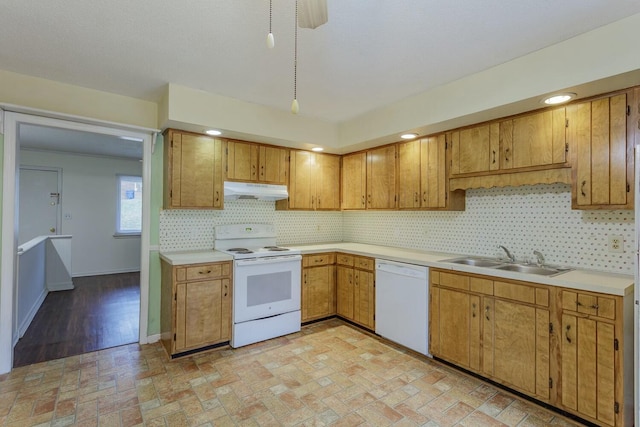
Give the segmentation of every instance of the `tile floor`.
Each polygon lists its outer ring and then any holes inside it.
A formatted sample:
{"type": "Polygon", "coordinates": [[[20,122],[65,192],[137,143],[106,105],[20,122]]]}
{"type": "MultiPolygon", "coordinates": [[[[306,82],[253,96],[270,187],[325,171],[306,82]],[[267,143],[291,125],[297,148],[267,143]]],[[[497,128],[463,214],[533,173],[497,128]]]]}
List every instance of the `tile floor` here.
{"type": "Polygon", "coordinates": [[[299,333],[238,349],[223,348],[169,362],[160,343],[142,346],[134,344],[14,369],[11,373],[0,376],[0,426],[236,426],[357,426],[519,426],[576,425],[529,402],[518,399],[478,380],[461,374],[436,362],[409,354],[336,319],[304,327],[299,333]]]}

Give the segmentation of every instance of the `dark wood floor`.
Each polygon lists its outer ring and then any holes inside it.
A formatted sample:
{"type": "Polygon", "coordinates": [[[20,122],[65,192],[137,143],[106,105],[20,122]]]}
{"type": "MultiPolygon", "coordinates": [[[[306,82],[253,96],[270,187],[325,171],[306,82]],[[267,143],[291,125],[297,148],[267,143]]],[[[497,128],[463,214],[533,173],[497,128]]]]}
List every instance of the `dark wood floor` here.
{"type": "Polygon", "coordinates": [[[25,334],[19,341],[14,350],[14,367],[46,361],[136,342],[139,338],[140,273],[124,273],[120,274],[73,278],[74,290],[50,292],[25,334]]]}

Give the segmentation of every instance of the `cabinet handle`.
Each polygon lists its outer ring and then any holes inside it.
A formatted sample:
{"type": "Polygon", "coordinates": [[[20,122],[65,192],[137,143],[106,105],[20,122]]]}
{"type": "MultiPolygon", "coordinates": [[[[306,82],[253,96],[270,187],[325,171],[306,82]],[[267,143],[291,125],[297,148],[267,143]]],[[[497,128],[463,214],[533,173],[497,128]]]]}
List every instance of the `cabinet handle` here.
{"type": "Polygon", "coordinates": [[[304,276],[304,283],[306,286],[307,282],[307,273],[305,273],[304,276]]]}
{"type": "Polygon", "coordinates": [[[366,196],[362,195],[362,204],[364,207],[365,203],[365,197],[366,196]]]}
{"type": "Polygon", "coordinates": [[[414,195],[414,202],[417,203],[419,202],[419,199],[418,192],[415,192],[414,195]]]}
{"type": "Polygon", "coordinates": [[[506,148],[505,151],[505,161],[508,162],[509,160],[509,153],[510,149],[508,148],[506,148]]]}
{"type": "Polygon", "coordinates": [[[256,174],[256,166],[254,165],[252,165],[252,176],[255,176],[256,174]]]}
{"type": "Polygon", "coordinates": [[[493,159],[492,163],[495,164],[496,162],[496,151],[494,150],[492,151],[493,155],[493,159]]]}
{"type": "Polygon", "coordinates": [[[206,272],[204,271],[199,271],[199,274],[210,274],[211,272],[211,270],[207,270],[206,272]]]}
{"type": "Polygon", "coordinates": [[[264,176],[264,165],[262,165],[261,168],[261,176],[264,176]]]}
{"type": "Polygon", "coordinates": [[[225,298],[228,294],[228,286],[229,285],[225,284],[225,289],[224,294],[225,298]]]}
{"type": "Polygon", "coordinates": [[[571,327],[572,326],[568,325],[566,327],[565,337],[568,343],[572,343],[572,341],[569,335],[569,332],[571,327]]]}
{"type": "Polygon", "coordinates": [[[490,321],[489,312],[490,307],[488,304],[485,309],[485,317],[487,321],[490,321]]]}
{"type": "Polygon", "coordinates": [[[426,202],[427,198],[427,193],[425,190],[423,193],[423,202],[426,202]]]}
{"type": "Polygon", "coordinates": [[[473,307],[472,313],[472,317],[475,318],[476,316],[476,304],[474,304],[476,303],[472,304],[472,309],[473,307]]]}
{"type": "Polygon", "coordinates": [[[368,203],[370,206],[371,202],[371,194],[368,194],[367,198],[368,196],[368,203]]]}
{"type": "Polygon", "coordinates": [[[216,197],[215,201],[218,202],[219,202],[219,192],[220,191],[216,190],[216,197]]]}
{"type": "Polygon", "coordinates": [[[581,194],[583,197],[587,197],[586,196],[585,190],[586,180],[583,180],[581,186],[581,194]]]}
{"type": "Polygon", "coordinates": [[[319,263],[323,262],[323,259],[318,259],[314,260],[315,263],[319,263]]]}
{"type": "Polygon", "coordinates": [[[600,307],[599,306],[598,304],[594,304],[590,306],[592,307],[591,308],[596,310],[600,307]]]}
{"type": "Polygon", "coordinates": [[[317,201],[317,205],[319,209],[321,205],[321,200],[318,196],[317,201]]]}

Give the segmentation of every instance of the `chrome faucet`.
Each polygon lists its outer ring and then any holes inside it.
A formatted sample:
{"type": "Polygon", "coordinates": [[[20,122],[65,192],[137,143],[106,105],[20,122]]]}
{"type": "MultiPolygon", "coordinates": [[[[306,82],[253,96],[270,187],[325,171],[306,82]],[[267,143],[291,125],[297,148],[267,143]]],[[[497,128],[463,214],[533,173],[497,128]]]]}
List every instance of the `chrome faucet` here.
{"type": "Polygon", "coordinates": [[[505,252],[507,256],[510,260],[511,262],[515,262],[515,256],[513,256],[507,248],[501,245],[498,245],[498,248],[501,248],[505,252]]]}
{"type": "Polygon", "coordinates": [[[542,253],[536,250],[534,250],[533,253],[536,257],[537,259],[537,265],[541,267],[543,266],[545,261],[544,257],[542,253]]]}

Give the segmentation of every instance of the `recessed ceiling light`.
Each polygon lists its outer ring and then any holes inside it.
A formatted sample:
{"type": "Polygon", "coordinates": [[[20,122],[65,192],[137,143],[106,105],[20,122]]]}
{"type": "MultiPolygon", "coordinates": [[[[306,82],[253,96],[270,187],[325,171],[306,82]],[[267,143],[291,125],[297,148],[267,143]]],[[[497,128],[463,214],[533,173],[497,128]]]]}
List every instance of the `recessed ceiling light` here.
{"type": "Polygon", "coordinates": [[[417,137],[419,135],[416,133],[408,133],[401,135],[401,138],[404,139],[413,139],[417,137]]]}
{"type": "Polygon", "coordinates": [[[320,152],[324,150],[322,147],[314,147],[313,146],[312,151],[316,152],[320,152]]]}
{"type": "Polygon", "coordinates": [[[542,100],[543,103],[549,105],[554,105],[563,103],[568,101],[574,98],[577,95],[574,93],[562,93],[558,94],[555,94],[548,97],[542,100]]]}
{"type": "Polygon", "coordinates": [[[222,133],[221,131],[213,129],[209,129],[211,130],[206,130],[205,133],[209,135],[216,136],[221,135],[222,133]]]}

